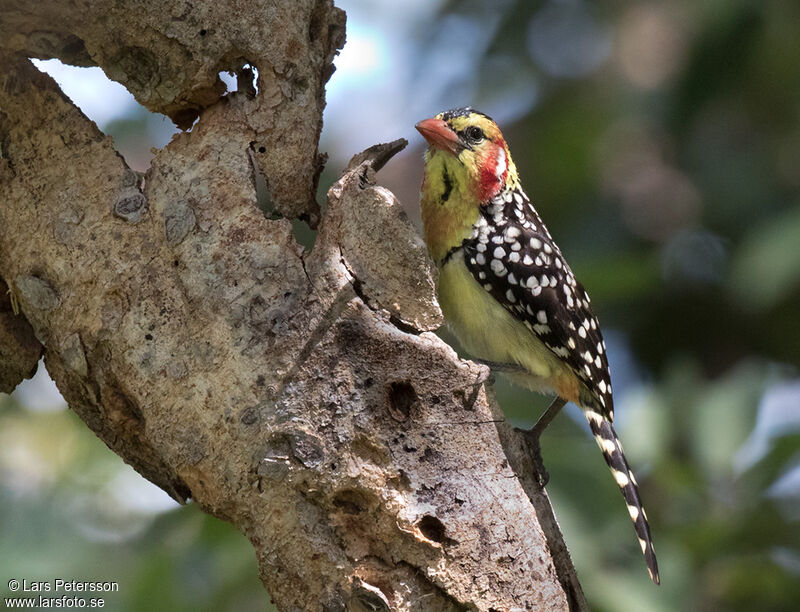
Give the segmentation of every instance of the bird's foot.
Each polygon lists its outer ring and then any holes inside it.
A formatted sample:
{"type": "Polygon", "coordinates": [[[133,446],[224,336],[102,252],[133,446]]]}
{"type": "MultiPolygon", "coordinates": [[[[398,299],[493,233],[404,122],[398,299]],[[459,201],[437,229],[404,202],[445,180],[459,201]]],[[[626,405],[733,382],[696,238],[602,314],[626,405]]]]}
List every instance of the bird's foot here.
{"type": "MultiPolygon", "coordinates": [[[[486,383],[493,385],[496,381],[495,377],[491,369],[486,369],[481,371],[481,372],[475,380],[474,386],[478,387],[483,384],[486,383]]],[[[480,365],[486,365],[485,363],[480,365]]]]}
{"type": "Polygon", "coordinates": [[[489,367],[493,372],[508,373],[523,373],[528,372],[523,367],[517,364],[495,362],[481,359],[473,359],[474,362],[489,367]]]}
{"type": "Polygon", "coordinates": [[[473,359],[473,362],[482,365],[486,366],[490,369],[484,377],[478,380],[476,384],[480,384],[487,382],[493,384],[496,382],[495,373],[512,374],[525,373],[526,371],[523,367],[516,364],[502,363],[479,359],[473,359]]]}
{"type": "Polygon", "coordinates": [[[534,467],[536,481],[539,488],[542,489],[546,486],[549,480],[549,474],[544,464],[541,452],[540,439],[541,432],[535,427],[529,430],[519,430],[523,435],[528,452],[534,467]]]}

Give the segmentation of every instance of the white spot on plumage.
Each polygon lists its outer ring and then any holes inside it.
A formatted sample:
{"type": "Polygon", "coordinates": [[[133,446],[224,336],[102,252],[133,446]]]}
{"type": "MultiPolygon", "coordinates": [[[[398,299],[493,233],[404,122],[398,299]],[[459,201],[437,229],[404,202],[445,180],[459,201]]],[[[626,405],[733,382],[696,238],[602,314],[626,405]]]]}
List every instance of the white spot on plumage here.
{"type": "Polygon", "coordinates": [[[517,284],[517,280],[513,273],[509,273],[507,279],[508,283],[516,285],[517,284]]]}
{"type": "Polygon", "coordinates": [[[516,203],[520,205],[523,203],[523,199],[519,192],[514,192],[513,196],[515,200],[516,203]]]}
{"type": "Polygon", "coordinates": [[[600,369],[602,365],[602,364],[601,360],[599,356],[597,356],[594,361],[594,364],[596,368],[600,369]]]}
{"type": "Polygon", "coordinates": [[[598,388],[600,389],[601,393],[605,394],[606,392],[606,384],[604,380],[601,380],[598,384],[598,388]]]}
{"type": "Polygon", "coordinates": [[[532,237],[529,242],[531,247],[535,249],[540,249],[542,245],[541,241],[537,238],[536,237],[532,237]]]}
{"type": "Polygon", "coordinates": [[[492,290],[492,286],[491,283],[487,283],[483,285],[484,289],[489,292],[492,290]]]}
{"type": "Polygon", "coordinates": [[[531,255],[525,254],[524,259],[523,257],[522,263],[527,266],[533,265],[533,261],[530,256],[531,255]]]}
{"type": "Polygon", "coordinates": [[[548,334],[551,332],[551,328],[547,325],[543,324],[534,324],[533,327],[535,331],[539,334],[548,334]]]}
{"type": "Polygon", "coordinates": [[[552,253],[552,249],[550,245],[551,244],[546,243],[545,242],[543,246],[545,253],[550,254],[552,253]]]}
{"type": "Polygon", "coordinates": [[[585,414],[587,419],[592,423],[596,425],[600,425],[604,420],[602,416],[598,413],[592,410],[586,410],[585,414]]]}
{"type": "Polygon", "coordinates": [[[562,263],[560,258],[556,258],[555,263],[556,267],[560,269],[562,268],[562,263]]]}
{"type": "Polygon", "coordinates": [[[504,238],[506,242],[511,243],[515,241],[521,234],[521,231],[517,227],[511,226],[505,230],[504,234],[504,238]]]}
{"type": "Polygon", "coordinates": [[[603,342],[598,342],[597,345],[597,352],[602,355],[604,351],[603,342]]]}
{"type": "Polygon", "coordinates": [[[476,246],[476,250],[481,253],[485,252],[487,247],[486,246],[485,242],[479,242],[476,246]]]}
{"type": "Polygon", "coordinates": [[[547,287],[549,283],[548,277],[546,275],[542,275],[540,281],[540,286],[545,287],[547,287]]]}
{"type": "Polygon", "coordinates": [[[547,316],[545,311],[543,310],[539,310],[536,316],[538,321],[542,324],[546,324],[547,322],[547,316]]]}
{"type": "Polygon", "coordinates": [[[568,343],[569,348],[574,350],[576,348],[576,344],[573,338],[568,338],[567,345],[568,343]]]}
{"type": "Polygon", "coordinates": [[[477,260],[478,264],[482,266],[486,264],[486,260],[484,254],[479,252],[476,256],[476,258],[472,260],[473,265],[477,260]]]}
{"type": "Polygon", "coordinates": [[[513,251],[509,254],[508,258],[511,262],[515,263],[519,262],[520,258],[520,255],[518,251],[513,251]]]}
{"type": "Polygon", "coordinates": [[[516,298],[513,293],[511,289],[508,289],[506,293],[506,297],[509,302],[514,303],[516,302],[516,298]]]}
{"type": "Polygon", "coordinates": [[[537,266],[542,266],[543,262],[541,257],[537,255],[534,261],[537,266]]]}
{"type": "Polygon", "coordinates": [[[638,520],[639,514],[639,509],[635,506],[631,505],[627,505],[628,511],[632,521],[636,522],[638,520]]]}
{"type": "Polygon", "coordinates": [[[588,365],[584,365],[584,370],[586,374],[586,376],[591,378],[591,371],[588,365]]]}
{"type": "Polygon", "coordinates": [[[492,259],[490,266],[491,270],[498,276],[504,276],[507,272],[503,262],[498,259],[492,259]]]}
{"type": "Polygon", "coordinates": [[[478,277],[480,280],[484,280],[486,279],[486,275],[485,272],[481,271],[478,272],[478,277]]]}
{"type": "Polygon", "coordinates": [[[531,294],[535,297],[539,296],[541,294],[542,290],[541,286],[536,286],[531,289],[531,294]]]}
{"type": "Polygon", "coordinates": [[[616,470],[612,468],[612,472],[616,481],[621,488],[628,485],[630,481],[627,475],[623,472],[619,470],[616,470]]]}
{"type": "Polygon", "coordinates": [[[584,327],[580,327],[579,329],[578,327],[578,333],[581,338],[586,338],[586,331],[584,327]]]}
{"type": "Polygon", "coordinates": [[[610,455],[616,451],[616,447],[613,441],[605,438],[598,434],[595,437],[603,453],[610,455]]]}
{"type": "Polygon", "coordinates": [[[501,234],[497,234],[493,236],[492,235],[491,241],[492,243],[497,244],[502,244],[503,242],[503,238],[501,234]]]}
{"type": "MultiPolygon", "coordinates": [[[[639,538],[640,548],[641,546],[642,553],[646,553],[645,552],[647,548],[647,544],[645,540],[641,538],[639,538]]],[[[652,578],[652,572],[649,567],[647,572],[650,572],[651,576],[651,580],[652,578]]]]}
{"type": "Polygon", "coordinates": [[[493,252],[493,256],[498,259],[502,259],[506,254],[505,250],[501,247],[499,246],[495,248],[493,252]]]}
{"type": "Polygon", "coordinates": [[[589,351],[585,351],[583,355],[584,359],[588,362],[586,363],[592,363],[593,359],[593,358],[590,352],[589,351]]]}

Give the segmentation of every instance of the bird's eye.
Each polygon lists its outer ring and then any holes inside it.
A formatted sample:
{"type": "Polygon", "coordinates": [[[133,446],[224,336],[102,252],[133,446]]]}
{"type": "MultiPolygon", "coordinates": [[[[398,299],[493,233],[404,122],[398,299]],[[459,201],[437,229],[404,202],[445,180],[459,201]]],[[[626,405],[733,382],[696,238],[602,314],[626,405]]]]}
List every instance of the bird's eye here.
{"type": "Polygon", "coordinates": [[[475,143],[479,142],[485,138],[485,134],[481,128],[477,126],[469,126],[464,133],[467,139],[472,142],[475,143]]]}

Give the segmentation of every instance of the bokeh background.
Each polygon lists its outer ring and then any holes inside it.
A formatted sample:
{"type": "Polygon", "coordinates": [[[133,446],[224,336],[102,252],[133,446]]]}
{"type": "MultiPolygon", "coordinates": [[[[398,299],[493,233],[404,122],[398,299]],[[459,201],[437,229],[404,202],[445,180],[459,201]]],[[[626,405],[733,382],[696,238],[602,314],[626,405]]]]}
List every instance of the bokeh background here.
{"type": "MultiPolygon", "coordinates": [[[[662,568],[662,587],[649,583],[623,502],[577,409],[567,410],[543,436],[543,454],[551,475],[548,489],[592,610],[611,611],[725,610],[800,611],[800,62],[800,4],[795,0],[547,1],[338,0],[348,14],[348,40],[330,84],[321,148],[331,155],[320,184],[320,200],[351,155],[376,142],[406,136],[411,146],[380,173],[379,179],[398,194],[417,223],[422,143],[412,124],[447,108],[469,104],[493,116],[501,124],[529,194],[590,295],[605,332],[616,395],[618,429],[641,486],[662,568]]],[[[106,608],[124,610],[271,610],[259,582],[252,548],[233,528],[190,507],[180,507],[122,463],[69,411],[43,370],[0,402],[0,577],[115,579],[121,591],[107,596],[106,608]]],[[[133,168],[145,170],[154,148],[166,144],[175,130],[166,118],[148,113],[98,69],[79,69],[37,61],[108,135],[133,168]]],[[[509,419],[529,426],[548,400],[521,392],[499,380],[495,392],[509,419]]]]}

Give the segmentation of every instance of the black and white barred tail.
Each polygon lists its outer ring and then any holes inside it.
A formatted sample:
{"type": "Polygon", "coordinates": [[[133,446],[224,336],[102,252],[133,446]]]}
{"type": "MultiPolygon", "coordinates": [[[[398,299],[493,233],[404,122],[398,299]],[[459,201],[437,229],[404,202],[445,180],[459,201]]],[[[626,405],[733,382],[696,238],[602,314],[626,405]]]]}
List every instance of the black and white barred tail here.
{"type": "Polygon", "coordinates": [[[650,576],[654,583],[660,584],[658,568],[648,521],[640,499],[637,483],[624,454],[621,444],[610,420],[590,409],[585,411],[591,430],[616,481],[626,502],[627,508],[633,523],[650,576]]]}

